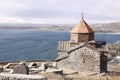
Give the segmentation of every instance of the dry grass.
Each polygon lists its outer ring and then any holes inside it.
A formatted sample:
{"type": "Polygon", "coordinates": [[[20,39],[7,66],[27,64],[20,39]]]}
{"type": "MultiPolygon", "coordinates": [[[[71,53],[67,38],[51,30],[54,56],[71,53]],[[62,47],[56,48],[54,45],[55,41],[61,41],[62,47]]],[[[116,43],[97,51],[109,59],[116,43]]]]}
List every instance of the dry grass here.
{"type": "Polygon", "coordinates": [[[113,44],[109,44],[108,47],[109,52],[113,57],[116,56],[120,56],[120,41],[117,41],[117,42],[113,44]]]}
{"type": "Polygon", "coordinates": [[[67,77],[70,78],[73,80],[120,80],[120,76],[101,76],[97,75],[91,76],[84,76],[76,75],[72,75],[67,77]]]}

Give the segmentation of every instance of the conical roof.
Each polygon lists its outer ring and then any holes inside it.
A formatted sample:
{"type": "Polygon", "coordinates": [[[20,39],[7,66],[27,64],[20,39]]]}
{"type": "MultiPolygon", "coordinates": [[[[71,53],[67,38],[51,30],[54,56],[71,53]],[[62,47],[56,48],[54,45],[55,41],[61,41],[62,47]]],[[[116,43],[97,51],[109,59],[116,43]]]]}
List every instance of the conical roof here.
{"type": "Polygon", "coordinates": [[[85,22],[83,18],[82,19],[77,25],[76,23],[75,27],[71,30],[71,33],[94,33],[93,29],[85,22]]]}

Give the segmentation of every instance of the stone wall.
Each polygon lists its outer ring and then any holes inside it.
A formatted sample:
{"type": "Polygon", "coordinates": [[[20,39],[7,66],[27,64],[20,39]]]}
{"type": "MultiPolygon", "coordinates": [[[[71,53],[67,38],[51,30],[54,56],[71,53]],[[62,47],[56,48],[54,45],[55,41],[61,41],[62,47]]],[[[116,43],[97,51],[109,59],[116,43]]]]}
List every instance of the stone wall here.
{"type": "Polygon", "coordinates": [[[78,34],[71,34],[71,41],[75,43],[78,43],[78,34]]]}
{"type": "Polygon", "coordinates": [[[82,48],[76,50],[70,53],[69,54],[68,58],[62,60],[58,62],[58,66],[59,68],[64,67],[68,69],[74,70],[80,72],[95,72],[100,73],[100,57],[99,53],[86,47],[82,47],[82,48]]]}
{"type": "Polygon", "coordinates": [[[0,80],[47,80],[47,78],[43,76],[39,76],[31,75],[17,74],[10,74],[4,73],[0,73],[0,80]]]}
{"type": "Polygon", "coordinates": [[[68,41],[59,41],[58,44],[58,52],[64,52],[70,49],[70,42],[68,41]]]}
{"type": "Polygon", "coordinates": [[[87,34],[82,34],[72,33],[71,36],[71,41],[75,42],[74,43],[87,42],[93,40],[94,40],[94,34],[92,34],[88,33],[90,34],[85,33],[87,34]]]}

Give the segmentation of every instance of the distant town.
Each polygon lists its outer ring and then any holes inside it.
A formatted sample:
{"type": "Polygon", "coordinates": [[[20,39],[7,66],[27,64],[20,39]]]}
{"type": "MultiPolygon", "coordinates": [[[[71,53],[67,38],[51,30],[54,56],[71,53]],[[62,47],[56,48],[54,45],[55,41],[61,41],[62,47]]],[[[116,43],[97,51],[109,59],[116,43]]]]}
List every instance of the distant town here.
{"type": "MultiPolygon", "coordinates": [[[[0,30],[34,30],[49,31],[69,31],[76,25],[74,24],[32,24],[20,23],[22,24],[18,23],[0,23],[0,30]]],[[[93,24],[89,25],[94,29],[95,32],[110,33],[120,33],[120,22],[115,22],[117,23],[109,23],[103,24],[97,23],[99,24],[95,23],[97,24],[93,24]]]]}

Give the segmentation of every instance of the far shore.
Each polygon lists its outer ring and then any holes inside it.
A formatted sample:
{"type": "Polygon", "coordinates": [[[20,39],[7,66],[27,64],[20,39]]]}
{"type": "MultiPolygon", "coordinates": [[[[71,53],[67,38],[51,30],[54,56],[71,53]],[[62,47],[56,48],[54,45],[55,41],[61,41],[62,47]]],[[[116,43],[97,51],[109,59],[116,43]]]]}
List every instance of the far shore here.
{"type": "MultiPolygon", "coordinates": [[[[0,29],[2,32],[2,30],[5,31],[3,30],[13,31],[11,30],[15,31],[19,30],[17,31],[25,31],[23,30],[28,31],[50,31],[63,32],[70,32],[70,30],[66,30],[56,29],[58,30],[52,29],[45,29],[47,30],[39,29],[11,29],[13,28],[9,29],[7,29],[3,28],[5,29],[0,29]]],[[[105,31],[101,31],[98,30],[94,32],[96,33],[109,34],[113,34],[120,35],[120,32],[113,32],[105,31]]]]}

